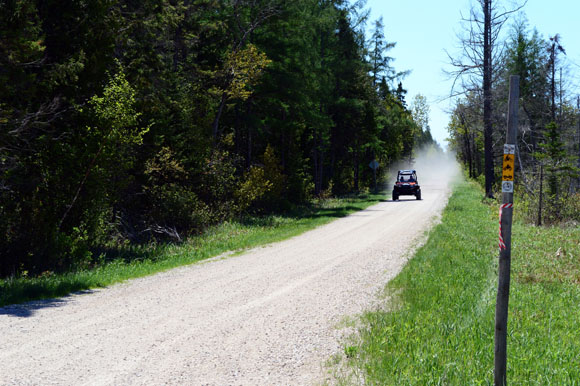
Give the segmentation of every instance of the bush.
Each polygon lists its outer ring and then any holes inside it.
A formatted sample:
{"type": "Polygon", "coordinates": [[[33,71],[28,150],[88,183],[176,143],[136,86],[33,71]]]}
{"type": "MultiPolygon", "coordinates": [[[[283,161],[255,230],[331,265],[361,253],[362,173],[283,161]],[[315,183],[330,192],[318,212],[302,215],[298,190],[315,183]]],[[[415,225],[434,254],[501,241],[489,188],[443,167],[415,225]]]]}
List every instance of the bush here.
{"type": "Polygon", "coordinates": [[[217,223],[231,218],[236,212],[236,205],[234,198],[239,182],[239,178],[236,173],[238,165],[241,163],[241,158],[230,153],[229,151],[220,149],[214,149],[210,156],[210,158],[206,160],[196,188],[201,200],[210,206],[212,213],[213,221],[217,223]]]}
{"type": "Polygon", "coordinates": [[[54,241],[48,253],[49,257],[52,254],[54,263],[49,266],[45,266],[37,267],[37,271],[44,271],[48,269],[54,270],[56,269],[61,271],[73,268],[78,269],[86,268],[90,266],[92,262],[92,254],[89,249],[90,243],[90,238],[88,232],[80,227],[74,227],[70,233],[56,232],[53,238],[54,241]]]}
{"type": "Polygon", "coordinates": [[[209,207],[199,199],[195,193],[187,188],[175,183],[153,186],[147,188],[147,192],[151,205],[149,214],[150,222],[154,225],[161,231],[158,227],[165,228],[169,228],[190,233],[197,233],[207,226],[211,221],[211,213],[209,207]]]}
{"type": "Polygon", "coordinates": [[[235,194],[236,199],[239,212],[245,212],[253,203],[257,201],[269,191],[273,188],[273,183],[266,179],[264,171],[264,168],[257,166],[252,166],[246,175],[244,180],[239,187],[235,194]]]}
{"type": "MultiPolygon", "coordinates": [[[[542,211],[541,215],[543,224],[554,224],[572,222],[580,223],[580,193],[560,195],[550,195],[544,192],[542,200],[542,211]]],[[[528,223],[536,223],[538,218],[539,204],[539,194],[531,194],[525,192],[519,197],[515,199],[522,215],[524,221],[528,223]]]]}
{"type": "Polygon", "coordinates": [[[264,205],[270,208],[276,208],[281,204],[282,198],[285,192],[286,177],[283,173],[282,167],[278,158],[275,153],[273,148],[268,144],[263,156],[264,166],[264,176],[266,180],[270,182],[271,186],[269,190],[266,191],[263,198],[264,205]]]}
{"type": "Polygon", "coordinates": [[[151,159],[146,162],[145,173],[148,181],[143,188],[146,194],[148,203],[148,213],[146,221],[150,231],[159,235],[167,235],[180,239],[179,233],[186,232],[190,233],[199,232],[211,222],[211,215],[210,208],[201,200],[188,183],[191,179],[179,161],[175,159],[174,153],[169,148],[164,147],[151,159]]]}

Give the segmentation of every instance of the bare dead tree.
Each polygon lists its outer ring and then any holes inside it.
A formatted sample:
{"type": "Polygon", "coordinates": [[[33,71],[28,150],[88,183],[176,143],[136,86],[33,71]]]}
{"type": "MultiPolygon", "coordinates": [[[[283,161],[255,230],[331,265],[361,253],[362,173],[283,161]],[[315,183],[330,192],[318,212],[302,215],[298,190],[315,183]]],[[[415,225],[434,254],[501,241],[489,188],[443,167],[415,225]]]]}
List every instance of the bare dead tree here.
{"type": "Polygon", "coordinates": [[[492,84],[495,78],[494,65],[504,54],[499,44],[499,36],[501,29],[511,15],[524,7],[527,1],[520,5],[515,5],[510,11],[498,6],[498,1],[490,0],[477,0],[476,5],[471,8],[469,16],[461,18],[465,28],[466,35],[459,37],[461,53],[457,58],[448,53],[450,63],[454,69],[447,73],[454,79],[451,91],[451,96],[459,95],[470,92],[483,93],[484,151],[485,164],[484,168],[486,197],[493,197],[492,187],[494,180],[493,149],[492,136],[493,132],[492,113],[493,107],[492,84]],[[460,90],[456,90],[459,82],[460,90]]]}
{"type": "Polygon", "coordinates": [[[493,197],[492,187],[494,178],[492,148],[492,138],[493,128],[491,119],[492,109],[492,97],[491,92],[492,76],[492,30],[492,10],[491,6],[492,0],[483,0],[484,21],[483,72],[483,84],[484,106],[483,118],[484,122],[484,147],[485,169],[485,189],[487,197],[493,197]]]}
{"type": "Polygon", "coordinates": [[[551,42],[549,50],[550,52],[550,62],[551,82],[551,117],[552,121],[556,122],[556,105],[555,101],[556,89],[555,85],[556,73],[556,68],[557,56],[558,52],[566,54],[565,50],[560,43],[560,36],[561,35],[557,34],[549,38],[550,42],[551,42]]]}

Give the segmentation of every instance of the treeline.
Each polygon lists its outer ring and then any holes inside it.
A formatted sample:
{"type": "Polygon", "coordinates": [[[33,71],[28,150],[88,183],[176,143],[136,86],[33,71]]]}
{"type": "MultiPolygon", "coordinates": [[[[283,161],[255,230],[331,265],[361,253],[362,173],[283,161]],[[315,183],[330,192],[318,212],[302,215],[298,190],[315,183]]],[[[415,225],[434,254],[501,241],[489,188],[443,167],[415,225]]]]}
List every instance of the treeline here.
{"type": "Polygon", "coordinates": [[[360,7],[341,0],[131,0],[49,1],[9,0],[0,2],[0,236],[0,272],[1,276],[89,266],[98,258],[91,252],[97,246],[181,239],[204,230],[208,226],[253,211],[276,211],[316,196],[366,190],[373,182],[369,163],[375,158],[382,167],[404,157],[410,158],[418,145],[433,142],[427,126],[416,123],[405,101],[405,91],[386,51],[395,45],[385,40],[381,20],[374,23],[367,39],[365,32],[366,14],[360,7]]]}
{"type": "MultiPolygon", "coordinates": [[[[580,99],[572,95],[571,74],[564,64],[565,49],[561,44],[561,37],[557,35],[545,39],[535,29],[531,30],[525,19],[521,17],[513,23],[505,41],[499,39],[499,25],[493,32],[494,61],[490,65],[490,125],[493,129],[489,139],[493,182],[493,191],[501,193],[502,156],[506,133],[506,119],[510,75],[519,75],[520,80],[519,119],[516,154],[516,199],[519,210],[528,221],[538,225],[580,220],[580,162],[580,99]]],[[[450,142],[470,177],[477,178],[484,186],[486,165],[485,152],[484,92],[482,88],[464,79],[461,90],[464,95],[457,100],[448,129],[451,137],[450,142]]],[[[469,52],[482,52],[482,47],[469,46],[470,42],[463,42],[469,52]]],[[[500,22],[507,22],[507,17],[500,22]]]]}

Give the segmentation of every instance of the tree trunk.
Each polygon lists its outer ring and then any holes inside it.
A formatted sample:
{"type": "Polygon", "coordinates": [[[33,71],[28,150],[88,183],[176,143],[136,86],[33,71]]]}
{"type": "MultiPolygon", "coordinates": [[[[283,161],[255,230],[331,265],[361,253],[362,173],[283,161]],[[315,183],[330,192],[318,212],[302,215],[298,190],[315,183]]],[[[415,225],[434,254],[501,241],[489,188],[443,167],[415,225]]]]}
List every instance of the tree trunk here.
{"type": "Polygon", "coordinates": [[[474,149],[474,157],[476,165],[477,171],[477,176],[483,174],[482,164],[482,160],[481,153],[476,149],[474,149]]]}
{"type": "MultiPolygon", "coordinates": [[[[281,160],[281,164],[283,171],[287,170],[287,166],[286,162],[287,158],[287,152],[289,152],[290,145],[288,139],[286,130],[282,130],[282,143],[281,160]]],[[[282,109],[282,121],[285,122],[286,120],[286,113],[285,109],[282,109]]]]}
{"type": "Polygon", "coordinates": [[[322,136],[317,131],[315,134],[315,141],[313,151],[314,173],[315,195],[319,196],[322,192],[323,170],[323,159],[322,140],[322,136]]]}
{"type": "MultiPolygon", "coordinates": [[[[247,125],[248,135],[247,161],[247,165],[248,169],[252,165],[253,149],[253,128],[251,123],[247,125]]],[[[246,105],[245,117],[250,116],[250,115],[252,111],[252,105],[249,100],[247,100],[245,105],[246,105]]]]}
{"type": "Polygon", "coordinates": [[[215,144],[217,144],[219,135],[219,121],[223,112],[227,98],[225,91],[224,93],[223,91],[219,107],[213,122],[212,127],[212,132],[214,143],[215,144]]]}
{"type": "Polygon", "coordinates": [[[354,155],[354,189],[357,193],[359,190],[359,157],[358,150],[355,150],[354,155]]]}
{"type": "Polygon", "coordinates": [[[492,0],[484,0],[484,58],[483,81],[484,111],[483,109],[484,131],[484,147],[485,169],[485,185],[486,197],[493,198],[494,169],[493,160],[493,144],[492,137],[493,131],[492,120],[492,97],[491,93],[492,69],[491,24],[491,4],[492,0]]]}
{"type": "Polygon", "coordinates": [[[319,153],[319,157],[318,168],[319,168],[318,173],[319,180],[318,184],[319,188],[319,194],[323,193],[322,192],[323,186],[323,160],[324,156],[322,148],[322,138],[321,141],[319,153]]]}
{"type": "Polygon", "coordinates": [[[556,45],[555,41],[552,45],[550,54],[551,76],[551,120],[555,122],[556,111],[555,100],[555,49],[556,45]]]}
{"type": "Polygon", "coordinates": [[[536,226],[541,226],[542,224],[542,206],[543,186],[543,164],[540,163],[540,179],[539,194],[538,213],[536,226]]]}
{"type": "Polygon", "coordinates": [[[247,153],[247,164],[248,170],[252,163],[252,129],[250,125],[248,128],[248,134],[247,153]]]}
{"type": "Polygon", "coordinates": [[[528,118],[529,122],[530,132],[530,136],[532,148],[532,152],[536,152],[537,142],[537,135],[536,122],[530,111],[528,109],[524,103],[522,106],[525,113],[528,118]]]}

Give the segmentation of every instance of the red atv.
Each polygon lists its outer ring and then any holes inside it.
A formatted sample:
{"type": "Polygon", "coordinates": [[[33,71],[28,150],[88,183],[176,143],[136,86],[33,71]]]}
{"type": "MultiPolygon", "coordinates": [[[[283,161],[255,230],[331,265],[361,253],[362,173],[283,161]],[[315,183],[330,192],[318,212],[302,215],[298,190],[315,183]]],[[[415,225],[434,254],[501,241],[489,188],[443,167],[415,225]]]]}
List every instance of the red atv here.
{"type": "Polygon", "coordinates": [[[417,179],[417,175],[415,170],[399,170],[398,172],[397,179],[392,192],[392,200],[394,201],[398,200],[400,195],[414,195],[417,200],[421,200],[421,190],[417,179]]]}

